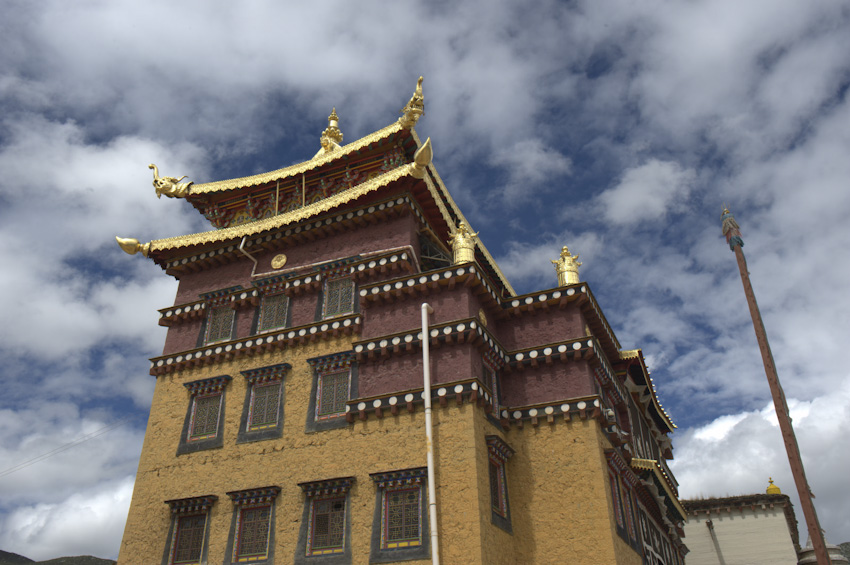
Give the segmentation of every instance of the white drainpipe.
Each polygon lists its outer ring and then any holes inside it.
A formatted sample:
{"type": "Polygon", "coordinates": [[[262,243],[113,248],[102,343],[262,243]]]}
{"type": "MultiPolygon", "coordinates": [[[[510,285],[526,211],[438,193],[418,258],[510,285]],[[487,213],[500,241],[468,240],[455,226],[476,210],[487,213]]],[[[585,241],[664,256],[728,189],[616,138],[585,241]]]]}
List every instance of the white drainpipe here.
{"type": "Polygon", "coordinates": [[[421,308],[423,366],[425,415],[425,420],[427,444],[427,468],[428,490],[432,564],[439,565],[439,544],[438,539],[434,468],[431,393],[429,326],[428,315],[433,313],[433,308],[428,303],[422,303],[421,308]]]}

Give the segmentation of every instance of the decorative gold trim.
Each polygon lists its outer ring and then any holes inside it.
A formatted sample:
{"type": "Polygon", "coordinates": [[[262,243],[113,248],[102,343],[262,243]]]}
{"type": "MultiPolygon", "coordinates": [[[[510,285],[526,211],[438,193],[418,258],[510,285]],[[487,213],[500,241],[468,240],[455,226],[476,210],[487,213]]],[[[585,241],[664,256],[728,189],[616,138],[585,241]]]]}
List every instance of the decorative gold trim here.
{"type": "Polygon", "coordinates": [[[150,251],[163,251],[193,245],[219,242],[251,235],[303,220],[329,210],[380,188],[403,177],[411,175],[414,164],[408,163],[366,182],[296,210],[275,216],[222,229],[157,240],[150,242],[150,251]]]}
{"type": "Polygon", "coordinates": [[[639,355],[640,349],[636,349],[632,350],[623,350],[619,351],[621,360],[625,360],[637,358],[639,355]]]}
{"type": "Polygon", "coordinates": [[[687,513],[678,499],[670,484],[670,480],[660,467],[656,461],[652,460],[637,458],[632,458],[630,465],[633,469],[644,470],[648,470],[652,471],[664,488],[665,492],[672,502],[681,516],[687,519],[687,513]]]}
{"type": "Polygon", "coordinates": [[[264,184],[297,175],[325,165],[396,133],[405,130],[400,123],[396,122],[384,128],[357,140],[334,151],[323,155],[318,155],[311,160],[268,172],[239,178],[199,184],[193,184],[191,188],[191,195],[206,194],[264,184]]]}

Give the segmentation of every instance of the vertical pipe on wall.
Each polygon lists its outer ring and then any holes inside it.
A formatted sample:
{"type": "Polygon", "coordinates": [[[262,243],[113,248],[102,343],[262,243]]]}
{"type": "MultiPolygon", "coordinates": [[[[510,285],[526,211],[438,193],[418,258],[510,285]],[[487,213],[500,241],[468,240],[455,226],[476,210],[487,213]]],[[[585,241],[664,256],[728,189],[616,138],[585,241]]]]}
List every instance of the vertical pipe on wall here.
{"type": "Polygon", "coordinates": [[[430,532],[432,564],[439,565],[439,551],[435,489],[433,446],[430,361],[429,326],[428,316],[433,312],[433,308],[427,303],[422,303],[421,310],[423,369],[425,414],[427,457],[427,470],[430,532]]]}

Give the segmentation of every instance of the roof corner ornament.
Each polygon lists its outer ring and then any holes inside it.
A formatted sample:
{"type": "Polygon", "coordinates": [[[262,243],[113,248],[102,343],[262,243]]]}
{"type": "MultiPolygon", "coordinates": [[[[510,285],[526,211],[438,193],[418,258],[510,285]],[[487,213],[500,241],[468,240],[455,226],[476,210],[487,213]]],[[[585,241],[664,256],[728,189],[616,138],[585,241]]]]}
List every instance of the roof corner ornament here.
{"type": "Polygon", "coordinates": [[[559,287],[580,283],[578,268],[582,263],[578,261],[579,255],[572,256],[567,246],[563,246],[560,255],[559,259],[550,261],[554,264],[557,274],[559,287]]]}
{"type": "Polygon", "coordinates": [[[328,154],[340,148],[344,136],[338,126],[339,122],[339,117],[336,112],[334,107],[328,118],[328,127],[322,133],[320,140],[321,144],[321,148],[314,158],[328,154]]]}
{"type": "Polygon", "coordinates": [[[424,98],[422,88],[423,77],[421,75],[417,81],[417,85],[411,98],[401,110],[402,116],[399,121],[403,128],[408,129],[412,128],[417,122],[420,117],[424,114],[424,98]]]}
{"type": "Polygon", "coordinates": [[[421,179],[425,178],[426,167],[431,163],[433,156],[432,146],[429,137],[422,146],[418,148],[414,155],[413,162],[410,166],[411,168],[410,173],[414,178],[421,179]]]}
{"type": "Polygon", "coordinates": [[[160,198],[163,194],[171,198],[185,198],[189,193],[193,181],[185,182],[179,182],[188,177],[185,175],[180,178],[172,177],[160,177],[158,169],[155,164],[149,164],[148,168],[154,170],[154,176],[153,185],[155,189],[157,197],[160,198]]]}
{"type": "Polygon", "coordinates": [[[722,232],[725,237],[730,248],[730,250],[734,251],[736,245],[743,248],[744,245],[739,226],[728,208],[724,205],[721,216],[722,224],[722,232]]]}
{"type": "Polygon", "coordinates": [[[131,255],[141,252],[144,257],[148,257],[151,243],[140,244],[139,240],[132,238],[121,238],[116,236],[116,241],[123,251],[131,255]]]}
{"type": "Polygon", "coordinates": [[[464,222],[460,222],[457,227],[448,240],[452,247],[453,255],[453,264],[460,264],[474,261],[475,239],[479,232],[471,232],[464,222]]]}

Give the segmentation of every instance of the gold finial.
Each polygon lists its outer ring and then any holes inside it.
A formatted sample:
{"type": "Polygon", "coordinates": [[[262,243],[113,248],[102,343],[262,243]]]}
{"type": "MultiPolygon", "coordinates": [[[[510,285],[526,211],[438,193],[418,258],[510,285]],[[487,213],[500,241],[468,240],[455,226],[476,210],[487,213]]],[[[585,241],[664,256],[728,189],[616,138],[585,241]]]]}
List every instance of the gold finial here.
{"type": "Polygon", "coordinates": [[[433,156],[433,152],[429,136],[423,145],[415,152],[410,174],[415,178],[422,179],[425,175],[426,168],[431,162],[433,156]]]}
{"type": "Polygon", "coordinates": [[[322,133],[320,140],[321,148],[314,158],[334,151],[339,148],[344,136],[338,126],[339,121],[339,117],[336,112],[334,107],[328,118],[328,127],[322,133]]]}
{"type": "Polygon", "coordinates": [[[567,246],[563,246],[559,259],[550,261],[555,265],[558,278],[558,283],[559,287],[578,283],[580,282],[578,268],[582,263],[577,261],[579,255],[572,256],[567,246]]]}
{"type": "Polygon", "coordinates": [[[424,97],[422,87],[423,78],[421,75],[417,82],[416,88],[411,98],[400,112],[404,115],[398,120],[405,129],[411,128],[416,124],[418,120],[424,113],[424,97]]]}
{"type": "Polygon", "coordinates": [[[157,197],[160,198],[163,194],[172,198],[185,198],[189,193],[193,180],[186,183],[179,182],[188,177],[185,175],[180,178],[172,177],[160,177],[158,169],[155,164],[149,164],[149,169],[154,170],[154,176],[153,185],[155,189],[157,197]]]}
{"type": "Polygon", "coordinates": [[[131,255],[141,252],[143,256],[148,257],[150,247],[150,243],[141,244],[136,238],[121,238],[116,236],[116,241],[123,251],[131,255]]]}
{"type": "Polygon", "coordinates": [[[772,477],[769,477],[769,485],[766,490],[766,494],[781,494],[781,491],[779,487],[775,485],[773,480],[772,477]]]}
{"type": "Polygon", "coordinates": [[[459,264],[474,261],[475,237],[479,234],[471,232],[463,222],[460,222],[457,228],[448,240],[452,247],[454,264],[459,264]]]}

